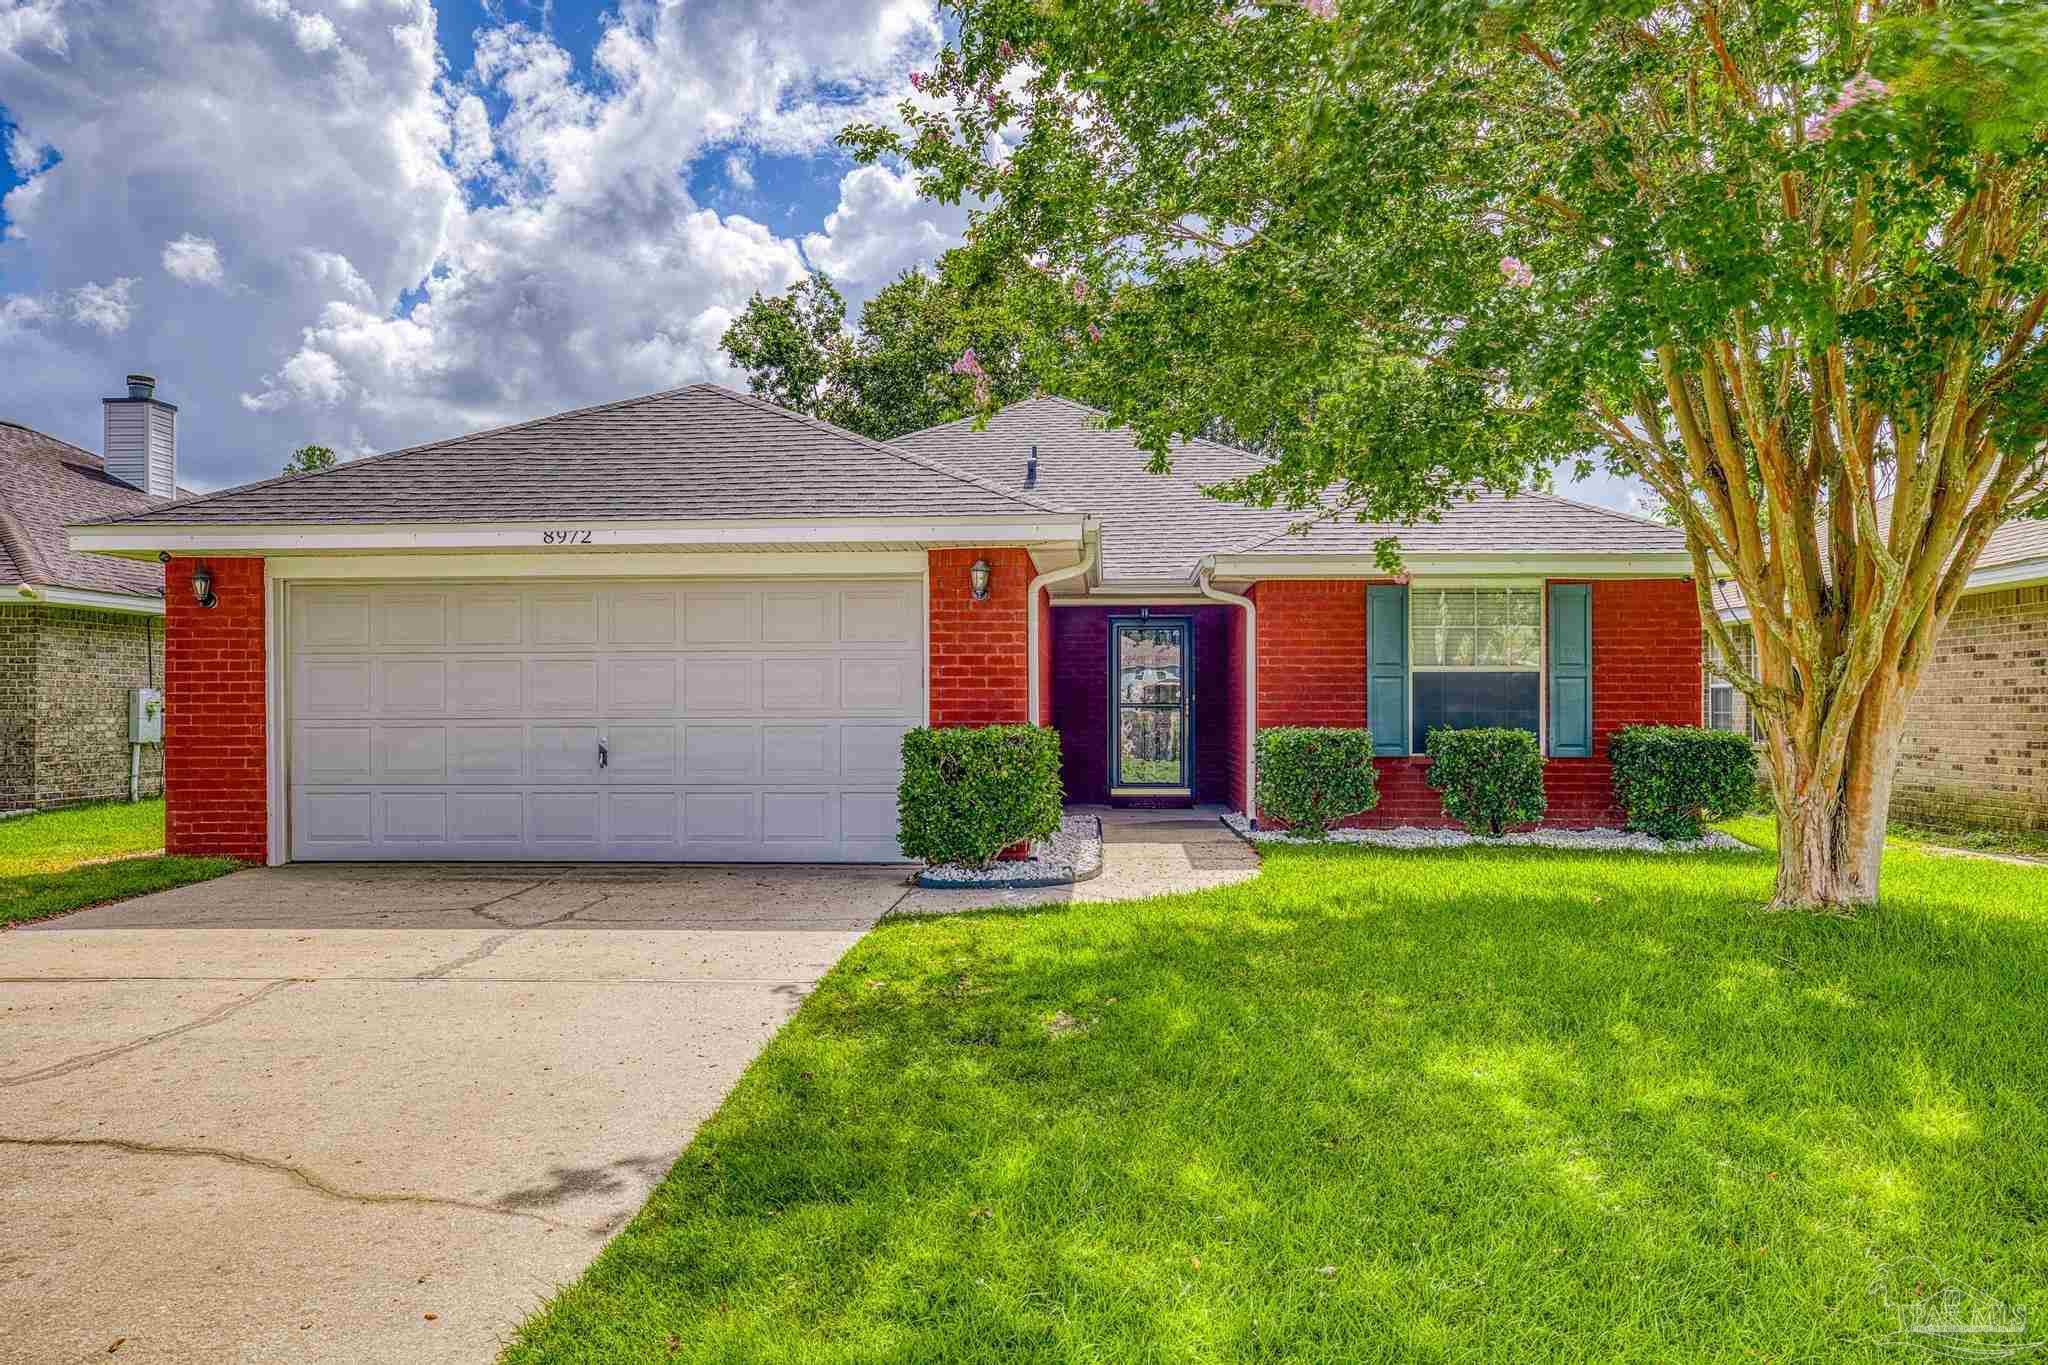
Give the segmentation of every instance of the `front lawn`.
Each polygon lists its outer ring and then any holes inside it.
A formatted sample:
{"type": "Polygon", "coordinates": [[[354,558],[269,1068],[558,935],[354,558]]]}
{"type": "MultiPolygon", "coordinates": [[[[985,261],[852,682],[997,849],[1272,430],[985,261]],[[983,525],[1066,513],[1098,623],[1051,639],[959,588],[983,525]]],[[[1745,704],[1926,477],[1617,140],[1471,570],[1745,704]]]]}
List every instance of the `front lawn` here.
{"type": "Polygon", "coordinates": [[[1887,858],[1884,910],[1850,921],[1763,912],[1773,866],[1767,854],[1666,857],[1488,849],[1431,852],[1280,846],[1251,884],[1137,903],[886,922],[855,947],[760,1058],[637,1218],[510,1346],[508,1362],[719,1360],[1617,1360],[1898,1361],[1897,1320],[1870,1291],[1882,1267],[1917,1257],[2048,1322],[2048,871],[1898,849],[1887,858]]]}
{"type": "Polygon", "coordinates": [[[70,808],[0,821],[0,926],[23,922],[218,876],[239,866],[233,859],[147,856],[164,845],[164,802],[160,799],[135,803],[108,803],[70,808]]]}

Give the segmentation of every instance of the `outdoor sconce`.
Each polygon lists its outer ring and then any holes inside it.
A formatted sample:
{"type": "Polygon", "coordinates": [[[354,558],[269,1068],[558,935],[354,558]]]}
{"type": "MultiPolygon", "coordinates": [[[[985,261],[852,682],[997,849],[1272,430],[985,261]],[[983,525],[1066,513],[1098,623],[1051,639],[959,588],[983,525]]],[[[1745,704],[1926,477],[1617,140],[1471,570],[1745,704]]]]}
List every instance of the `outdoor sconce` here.
{"type": "Polygon", "coordinates": [[[977,559],[970,569],[970,585],[973,598],[977,600],[985,600],[989,594],[992,578],[992,568],[986,559],[977,559]]]}
{"type": "Polygon", "coordinates": [[[192,588],[195,599],[201,608],[214,608],[217,604],[217,598],[213,590],[213,580],[210,570],[203,565],[195,569],[192,580],[192,588]]]}

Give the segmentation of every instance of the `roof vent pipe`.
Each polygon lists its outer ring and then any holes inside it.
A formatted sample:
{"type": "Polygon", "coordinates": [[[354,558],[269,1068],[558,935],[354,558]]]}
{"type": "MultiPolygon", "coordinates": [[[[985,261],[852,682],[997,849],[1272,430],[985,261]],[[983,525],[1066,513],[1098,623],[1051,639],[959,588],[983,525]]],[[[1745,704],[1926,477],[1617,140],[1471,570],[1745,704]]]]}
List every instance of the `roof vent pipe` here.
{"type": "Polygon", "coordinates": [[[1029,448],[1026,473],[1024,484],[1024,489],[1032,489],[1036,487],[1038,478],[1038,457],[1036,447],[1034,443],[1029,448]]]}

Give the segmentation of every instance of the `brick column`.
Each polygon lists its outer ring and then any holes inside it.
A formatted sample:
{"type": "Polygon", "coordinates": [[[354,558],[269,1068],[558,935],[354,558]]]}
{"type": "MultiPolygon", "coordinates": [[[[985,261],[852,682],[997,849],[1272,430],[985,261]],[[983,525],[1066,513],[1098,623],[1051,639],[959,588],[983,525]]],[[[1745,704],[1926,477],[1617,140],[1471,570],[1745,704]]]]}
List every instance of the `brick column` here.
{"type": "Polygon", "coordinates": [[[202,608],[192,595],[191,577],[201,561],[174,558],[166,567],[164,784],[167,803],[166,847],[171,854],[223,855],[261,862],[267,854],[267,780],[264,561],[253,557],[203,560],[212,574],[217,606],[202,608]]]}
{"type": "Polygon", "coordinates": [[[1027,600],[1029,584],[1037,574],[1027,550],[1011,548],[929,550],[928,554],[930,609],[930,715],[934,726],[1022,723],[1028,721],[1027,600]],[[970,568],[977,559],[987,559],[992,569],[992,587],[987,599],[977,600],[971,595],[970,568]]]}

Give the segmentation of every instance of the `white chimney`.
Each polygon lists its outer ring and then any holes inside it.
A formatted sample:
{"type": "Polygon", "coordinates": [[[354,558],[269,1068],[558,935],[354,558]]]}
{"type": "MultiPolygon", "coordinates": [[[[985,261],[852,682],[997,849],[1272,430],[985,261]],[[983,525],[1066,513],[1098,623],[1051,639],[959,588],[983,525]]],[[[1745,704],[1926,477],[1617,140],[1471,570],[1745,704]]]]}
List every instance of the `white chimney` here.
{"type": "Polygon", "coordinates": [[[103,462],[107,474],[157,497],[175,498],[177,482],[177,407],[156,398],[154,376],[130,373],[127,377],[127,397],[103,399],[103,462]]]}

